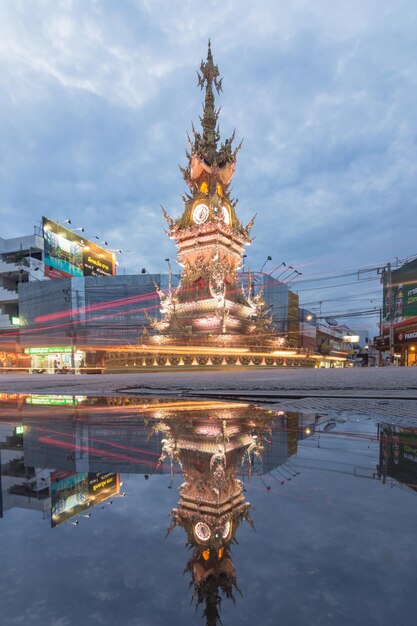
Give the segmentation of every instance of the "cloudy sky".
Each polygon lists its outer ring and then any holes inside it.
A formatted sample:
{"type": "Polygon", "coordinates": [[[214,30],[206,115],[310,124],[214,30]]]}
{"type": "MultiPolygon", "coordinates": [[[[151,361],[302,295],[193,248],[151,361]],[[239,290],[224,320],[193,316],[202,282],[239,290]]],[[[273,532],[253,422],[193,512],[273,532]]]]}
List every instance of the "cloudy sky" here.
{"type": "Polygon", "coordinates": [[[165,236],[160,204],[176,217],[182,210],[181,195],[186,189],[177,165],[185,163],[186,133],[201,113],[202,95],[196,84],[196,72],[211,37],[214,56],[223,77],[223,94],[216,100],[221,107],[220,129],[224,138],[236,127],[238,141],[244,140],[233,185],[243,223],[257,211],[254,243],[248,251],[248,265],[258,270],[268,254],[274,257],[269,269],[283,260],[302,271],[304,283],[293,283],[306,303],[325,300],[328,313],[336,313],[342,306],[330,298],[348,293],[353,307],[366,308],[380,289],[377,279],[360,285],[355,276],[338,279],[339,284],[353,283],[338,290],[316,290],[333,282],[316,283],[310,279],[402,259],[416,254],[417,119],[416,112],[417,3],[413,0],[238,0],[197,2],[188,0],[0,0],[0,193],[1,237],[10,237],[30,233],[43,214],[58,221],[70,217],[73,227],[84,226],[88,237],[101,236],[114,248],[121,248],[120,270],[135,274],[142,266],[153,272],[166,271],[165,258],[176,255],[172,242],[165,236]]]}

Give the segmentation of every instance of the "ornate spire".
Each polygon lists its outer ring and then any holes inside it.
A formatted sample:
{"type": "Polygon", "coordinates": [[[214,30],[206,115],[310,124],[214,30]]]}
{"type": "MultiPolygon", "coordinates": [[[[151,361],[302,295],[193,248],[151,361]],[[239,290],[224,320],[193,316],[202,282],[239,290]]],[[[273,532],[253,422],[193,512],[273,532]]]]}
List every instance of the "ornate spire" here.
{"type": "Polygon", "coordinates": [[[218,94],[222,89],[222,79],[219,79],[219,71],[217,65],[214,65],[211,49],[211,44],[209,39],[208,46],[207,62],[202,61],[200,67],[200,74],[197,70],[198,84],[201,88],[206,87],[203,115],[200,119],[203,131],[203,135],[200,141],[200,147],[203,151],[205,159],[210,166],[215,162],[217,155],[217,142],[219,139],[219,132],[217,128],[218,114],[219,112],[215,110],[213,86],[214,85],[218,94]]]}

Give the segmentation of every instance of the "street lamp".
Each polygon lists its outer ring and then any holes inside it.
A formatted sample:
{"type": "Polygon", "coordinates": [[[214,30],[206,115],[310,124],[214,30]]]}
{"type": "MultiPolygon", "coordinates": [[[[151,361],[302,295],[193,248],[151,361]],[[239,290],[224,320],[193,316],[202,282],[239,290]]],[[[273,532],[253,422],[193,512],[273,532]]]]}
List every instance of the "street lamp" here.
{"type": "MultiPolygon", "coordinates": [[[[297,274],[297,270],[293,270],[292,272],[285,277],[285,279],[287,282],[288,285],[288,280],[294,275],[292,274],[297,274]]],[[[295,276],[294,277],[295,279],[295,276]]]]}
{"type": "Polygon", "coordinates": [[[286,263],[284,260],[283,262],[273,269],[270,273],[271,277],[273,273],[281,267],[283,266],[286,267],[286,263]]]}
{"type": "Polygon", "coordinates": [[[296,277],[302,275],[302,272],[300,272],[296,270],[294,270],[291,274],[286,277],[287,283],[288,284],[294,280],[295,280],[296,277]],[[294,275],[291,279],[290,276],[295,273],[296,275],[295,277],[294,275]],[[288,280],[289,279],[291,280],[288,280]]]}
{"type": "Polygon", "coordinates": [[[95,236],[95,239],[100,240],[98,241],[99,245],[100,243],[105,245],[108,246],[108,242],[103,240],[104,241],[100,241],[101,238],[99,236],[95,236]]]}
{"type": "Polygon", "coordinates": [[[272,257],[269,255],[268,255],[262,266],[260,270],[260,272],[261,274],[267,262],[272,260],[272,257]]]}
{"type": "Polygon", "coordinates": [[[289,265],[291,266],[286,267],[286,269],[279,274],[276,278],[277,279],[278,279],[286,273],[287,271],[295,269],[292,267],[294,266],[289,265]]]}

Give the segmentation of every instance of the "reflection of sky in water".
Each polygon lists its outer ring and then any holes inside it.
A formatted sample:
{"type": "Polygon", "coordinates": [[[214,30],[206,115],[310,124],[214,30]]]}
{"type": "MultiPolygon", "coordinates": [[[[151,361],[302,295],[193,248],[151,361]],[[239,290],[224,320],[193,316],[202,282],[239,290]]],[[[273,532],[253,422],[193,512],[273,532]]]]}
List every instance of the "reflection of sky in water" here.
{"type": "MultiPolygon", "coordinates": [[[[379,444],[373,438],[377,430],[372,421],[362,419],[340,424],[331,432],[300,441],[297,455],[262,479],[254,475],[246,486],[246,498],[255,506],[252,515],[257,532],[243,522],[237,532],[238,544],[231,547],[242,597],[236,596],[237,607],[225,599],[222,604],[223,625],[263,623],[272,625],[329,624],[410,624],[415,602],[410,591],[415,573],[414,539],[417,517],[417,495],[407,488],[370,479],[379,459],[379,444]]],[[[1,615],[4,624],[53,624],[57,626],[96,624],[143,626],[174,624],[189,625],[204,624],[200,613],[196,616],[190,602],[189,576],[181,573],[190,554],[185,547],[185,533],[178,528],[165,540],[169,511],[177,503],[180,475],[174,476],[174,489],[168,489],[169,475],[155,475],[146,481],[143,475],[122,475],[127,496],[94,508],[90,519],[80,517],[79,525],[64,524],[52,530],[40,513],[15,508],[8,511],[0,523],[0,547],[3,566],[0,571],[1,615]]]]}

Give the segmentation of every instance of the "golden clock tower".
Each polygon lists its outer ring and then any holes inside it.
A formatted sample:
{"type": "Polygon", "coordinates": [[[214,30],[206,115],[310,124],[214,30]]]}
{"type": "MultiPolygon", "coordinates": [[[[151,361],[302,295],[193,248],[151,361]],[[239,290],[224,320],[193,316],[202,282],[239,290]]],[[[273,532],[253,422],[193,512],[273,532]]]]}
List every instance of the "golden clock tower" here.
{"type": "Polygon", "coordinates": [[[222,142],[218,126],[219,110],[215,108],[215,92],[222,92],[222,80],[214,62],[209,41],[206,61],[201,62],[197,84],[205,91],[200,133],[192,126],[192,138],[188,137],[189,145],[186,167],[179,167],[189,190],[182,198],[184,204],[182,214],[175,220],[162,208],[168,227],[168,235],[176,244],[178,262],[182,269],[180,285],[173,290],[171,279],[166,293],[155,284],[155,288],[160,298],[161,319],[154,319],[145,312],[151,330],[145,329],[138,348],[127,346],[122,349],[106,352],[106,364],[109,368],[122,367],[187,366],[191,365],[296,366],[302,358],[304,365],[313,366],[315,361],[287,347],[287,339],[277,335],[272,325],[272,307],[266,310],[262,292],[254,293],[249,271],[243,287],[239,279],[245,249],[251,242],[250,234],[255,220],[255,215],[246,226],[240,222],[237,210],[237,199],[233,199],[230,186],[236,167],[236,158],[241,146],[233,147],[234,134],[222,142]]]}
{"type": "Polygon", "coordinates": [[[238,284],[237,274],[242,265],[242,258],[245,248],[250,242],[250,232],[255,218],[246,226],[241,224],[236,211],[238,201],[231,198],[230,184],[236,167],[236,157],[240,147],[233,148],[234,132],[231,137],[221,143],[218,125],[219,111],[215,109],[214,92],[220,93],[222,83],[218,68],[214,63],[209,41],[207,60],[202,62],[198,73],[198,84],[205,92],[203,114],[200,118],[202,129],[200,134],[192,126],[193,140],[189,139],[188,166],[180,168],[190,191],[183,197],[184,207],[182,215],[174,221],[164,210],[164,215],[169,227],[169,236],[175,241],[178,251],[178,260],[182,268],[181,284],[175,291],[169,290],[168,294],[161,293],[163,319],[153,325],[165,338],[165,343],[175,343],[186,337],[198,346],[204,344],[245,346],[251,345],[260,334],[270,334],[268,321],[262,313],[263,303],[260,298],[251,298],[249,284],[247,292],[238,284]]]}

